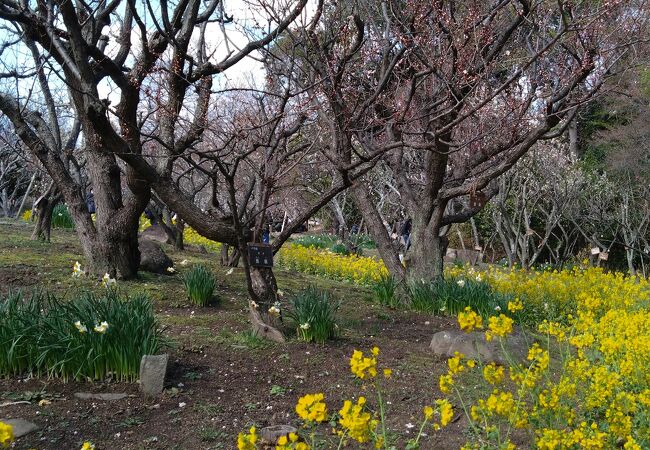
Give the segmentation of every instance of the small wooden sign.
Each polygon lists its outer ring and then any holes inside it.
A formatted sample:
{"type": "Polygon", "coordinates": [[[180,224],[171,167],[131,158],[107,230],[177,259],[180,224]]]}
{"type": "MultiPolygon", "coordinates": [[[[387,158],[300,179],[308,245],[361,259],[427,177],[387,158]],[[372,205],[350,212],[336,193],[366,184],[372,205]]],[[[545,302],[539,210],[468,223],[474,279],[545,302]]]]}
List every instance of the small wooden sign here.
{"type": "Polygon", "coordinates": [[[603,261],[607,261],[609,256],[608,252],[601,252],[599,255],[599,259],[603,261]]]}
{"type": "Polygon", "coordinates": [[[258,243],[248,243],[248,252],[249,262],[251,266],[256,267],[273,267],[273,253],[272,248],[270,244],[258,243]]]}
{"type": "Polygon", "coordinates": [[[474,209],[477,208],[481,208],[486,204],[487,200],[486,196],[483,192],[480,191],[476,192],[470,193],[469,200],[469,204],[470,208],[474,209]]]}

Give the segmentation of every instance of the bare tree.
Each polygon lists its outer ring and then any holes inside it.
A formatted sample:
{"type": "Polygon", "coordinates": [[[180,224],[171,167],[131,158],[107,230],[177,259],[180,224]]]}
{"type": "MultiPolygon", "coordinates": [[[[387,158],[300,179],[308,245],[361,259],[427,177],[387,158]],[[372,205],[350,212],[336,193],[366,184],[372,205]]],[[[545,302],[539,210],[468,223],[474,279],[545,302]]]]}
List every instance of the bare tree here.
{"type": "Polygon", "coordinates": [[[19,215],[24,204],[31,191],[36,179],[38,172],[32,164],[21,143],[14,134],[3,125],[0,131],[0,214],[6,217],[13,217],[19,215]]]}
{"type": "Polygon", "coordinates": [[[149,201],[149,187],[153,187],[162,200],[201,233],[215,240],[236,243],[237,235],[231,224],[219,217],[206,214],[188,200],[187,195],[170,182],[173,163],[179,155],[199,140],[205,126],[205,116],[211,95],[212,77],[235,65],[252,52],[268,44],[299,15],[307,0],[301,0],[294,7],[276,11],[287,15],[277,20],[274,29],[215,62],[206,45],[207,24],[223,24],[228,21],[219,0],[204,2],[198,0],[170,3],[145,2],[144,7],[125,1],[78,3],[62,1],[28,3],[8,0],[0,4],[0,18],[16,30],[16,34],[33,55],[41,93],[48,106],[49,123],[12,96],[5,94],[0,97],[0,108],[12,120],[18,134],[46,166],[62,193],[73,215],[85,254],[95,272],[108,272],[124,278],[136,275],[139,259],[137,228],[139,216],[149,201]],[[57,132],[55,101],[51,91],[55,72],[61,77],[83,131],[83,146],[97,206],[96,224],[92,219],[78,188],[65,169],[60,154],[65,146],[57,132]],[[155,143],[155,162],[149,163],[143,155],[143,147],[155,143]],[[127,162],[126,166],[119,166],[118,157],[127,162]]]}
{"type": "Polygon", "coordinates": [[[647,9],[645,2],[591,3],[548,2],[520,0],[499,2],[423,2],[411,1],[353,2],[340,4],[325,18],[338,24],[304,35],[308,63],[301,79],[317,93],[314,98],[321,103],[319,116],[331,142],[332,157],[342,171],[360,161],[381,157],[390,169],[408,216],[412,219],[412,251],[406,268],[402,265],[365,183],[356,183],[352,191],[386,265],[395,277],[433,278],[442,276],[442,257],[445,252],[444,230],[450,224],[470,219],[497,190],[492,181],[506,172],[539,141],[562,135],[580,105],[590,100],[610,77],[646,25],[647,9]]]}

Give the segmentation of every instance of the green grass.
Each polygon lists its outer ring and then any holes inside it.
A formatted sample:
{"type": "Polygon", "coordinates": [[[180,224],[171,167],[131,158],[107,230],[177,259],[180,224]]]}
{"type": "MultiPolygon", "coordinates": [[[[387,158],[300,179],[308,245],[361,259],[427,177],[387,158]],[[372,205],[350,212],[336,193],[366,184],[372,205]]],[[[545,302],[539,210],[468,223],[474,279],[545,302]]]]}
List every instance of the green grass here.
{"type": "Polygon", "coordinates": [[[29,375],[65,379],[82,379],[103,380],[109,378],[134,382],[138,377],[141,357],[146,354],[157,354],[164,345],[159,327],[147,297],[140,295],[132,297],[120,297],[114,290],[109,290],[102,296],[86,293],[77,294],[67,302],[49,294],[37,292],[26,298],[19,292],[0,297],[0,376],[29,375]],[[106,322],[108,327],[101,327],[102,322],[106,322]]]}

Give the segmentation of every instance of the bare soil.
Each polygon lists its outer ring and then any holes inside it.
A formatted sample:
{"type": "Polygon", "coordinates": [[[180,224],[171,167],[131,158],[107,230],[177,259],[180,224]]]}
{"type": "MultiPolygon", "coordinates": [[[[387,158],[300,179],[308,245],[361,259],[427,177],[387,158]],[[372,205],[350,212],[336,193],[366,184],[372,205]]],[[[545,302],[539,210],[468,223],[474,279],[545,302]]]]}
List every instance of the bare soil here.
{"type": "MultiPolygon", "coordinates": [[[[446,370],[446,360],[433,355],[428,348],[431,336],[437,331],[456,327],[455,320],[405,311],[390,310],[374,303],[370,289],[277,269],[278,283],[286,298],[309,283],[330,290],[341,299],[339,338],[322,346],[300,342],[290,335],[287,344],[274,344],[249,336],[243,275],[238,268],[231,275],[217,264],[218,256],[190,250],[179,252],[166,248],[181,273],[180,261],[201,262],[211,265],[219,280],[219,305],[194,309],[184,298],[180,276],[143,275],[141,280],[120,283],[120,288],[129,292],[145,291],[153,298],[156,312],[172,344],[165,391],[160,398],[147,399],[140,394],[137,384],[110,382],[62,382],[58,380],[16,378],[0,380],[0,418],[23,418],[39,424],[40,430],[17,440],[16,449],[78,449],[85,440],[91,441],[100,449],[235,449],[237,433],[253,425],[259,427],[282,424],[300,425],[294,409],[298,397],[308,393],[324,392],[330,413],[338,412],[344,400],[366,396],[371,407],[377,405],[374,391],[349,374],[349,358],[355,348],[366,351],[376,345],[381,349],[380,366],[393,368],[393,379],[380,381],[383,395],[387,402],[391,434],[401,443],[417,432],[424,406],[441,397],[438,387],[438,376],[446,370]],[[75,392],[126,392],[129,397],[116,401],[80,400],[73,396],[75,392]],[[5,405],[17,401],[30,402],[5,405]]],[[[30,242],[27,225],[0,223],[0,292],[42,286],[64,296],[78,288],[70,278],[71,265],[82,258],[73,232],[54,230],[52,244],[30,242]]],[[[464,441],[465,418],[459,413],[457,419],[450,427],[438,432],[428,427],[421,449],[458,449],[464,441]]],[[[324,423],[317,431],[334,443],[330,425],[324,423]]],[[[96,280],[82,280],[83,288],[98,289],[96,280]]]]}

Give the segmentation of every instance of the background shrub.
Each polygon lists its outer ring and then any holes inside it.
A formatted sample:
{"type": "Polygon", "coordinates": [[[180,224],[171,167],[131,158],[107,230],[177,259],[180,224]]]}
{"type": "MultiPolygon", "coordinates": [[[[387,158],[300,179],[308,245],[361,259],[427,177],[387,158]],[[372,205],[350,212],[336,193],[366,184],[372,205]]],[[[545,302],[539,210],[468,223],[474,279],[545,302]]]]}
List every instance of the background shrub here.
{"type": "Polygon", "coordinates": [[[69,301],[60,300],[52,295],[36,292],[27,300],[19,291],[0,298],[0,375],[4,377],[25,374],[54,378],[103,380],[109,378],[125,381],[135,381],[138,377],[141,357],[146,354],[157,354],[164,344],[161,338],[161,333],[148,298],[143,295],[121,298],[115,291],[107,291],[103,296],[98,297],[90,293],[79,294],[69,301]],[[101,322],[109,324],[102,331],[101,322]]]}
{"type": "Polygon", "coordinates": [[[309,287],[295,295],[292,300],[292,309],[287,315],[294,325],[299,339],[308,342],[312,342],[322,343],[336,336],[338,329],[335,316],[339,306],[339,302],[333,300],[328,292],[309,286],[309,287]]]}
{"type": "Polygon", "coordinates": [[[335,243],[330,247],[330,251],[337,254],[344,255],[346,256],[350,254],[350,252],[344,243],[335,243]]]}
{"type": "Polygon", "coordinates": [[[52,227],[57,228],[74,229],[74,222],[70,213],[66,205],[64,204],[58,204],[53,208],[52,223],[52,227]]]}
{"type": "Polygon", "coordinates": [[[216,286],[216,282],[213,275],[205,266],[199,264],[194,266],[185,274],[183,279],[189,300],[198,306],[206,306],[212,298],[216,286]]]}
{"type": "Polygon", "coordinates": [[[349,239],[354,246],[360,249],[376,249],[376,243],[369,234],[356,233],[358,234],[350,234],[349,239]]]}

